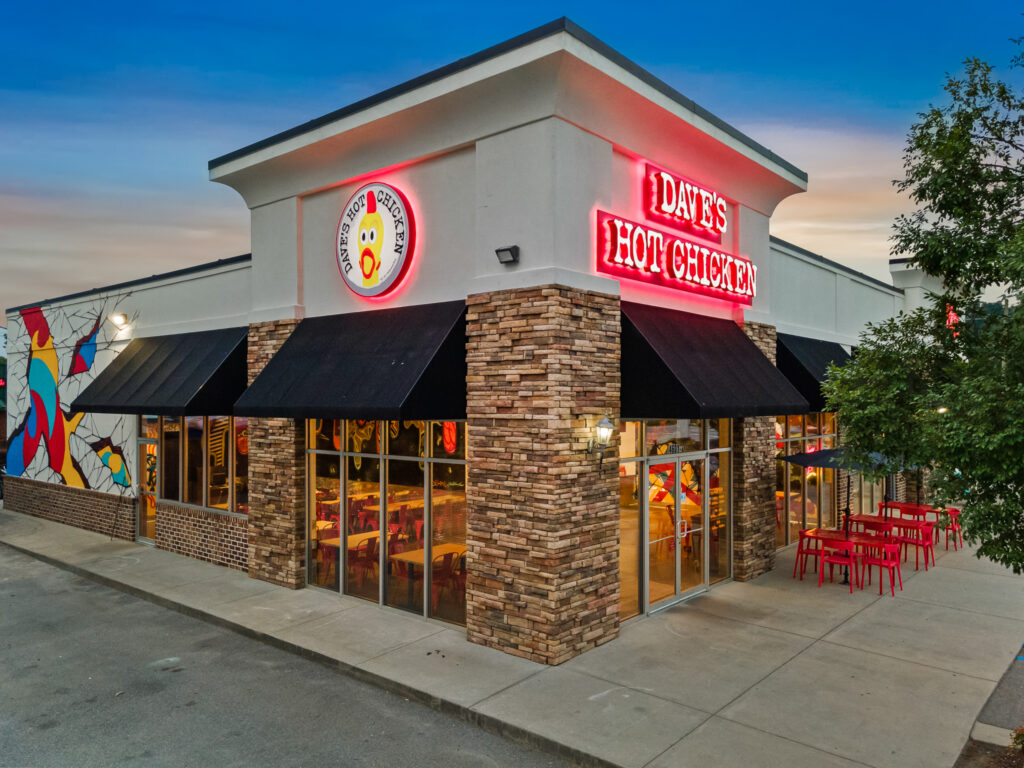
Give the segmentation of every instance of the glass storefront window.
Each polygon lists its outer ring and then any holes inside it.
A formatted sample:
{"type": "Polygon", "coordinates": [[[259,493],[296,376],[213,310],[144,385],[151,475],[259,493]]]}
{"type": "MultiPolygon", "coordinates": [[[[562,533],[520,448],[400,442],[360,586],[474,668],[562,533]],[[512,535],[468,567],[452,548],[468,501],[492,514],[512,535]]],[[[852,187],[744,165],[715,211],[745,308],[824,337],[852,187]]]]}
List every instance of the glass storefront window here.
{"type": "Polygon", "coordinates": [[[642,455],[642,422],[638,421],[622,421],[619,426],[620,434],[619,448],[620,458],[628,458],[637,457],[642,455]]]}
{"type": "Polygon", "coordinates": [[[732,423],[730,419],[712,419],[707,421],[708,447],[711,450],[728,448],[731,447],[731,433],[732,423]]]}
{"type": "Polygon", "coordinates": [[[230,502],[230,464],[232,447],[231,418],[226,416],[217,416],[208,418],[207,447],[207,506],[218,509],[228,510],[230,502]]]}
{"type": "Polygon", "coordinates": [[[350,420],[346,421],[346,441],[342,450],[349,452],[376,454],[380,453],[380,436],[378,430],[379,422],[375,421],[350,420]]]}
{"type": "Polygon", "coordinates": [[[620,619],[626,619],[639,614],[641,598],[641,551],[640,529],[641,501],[638,469],[644,465],[640,462],[620,462],[619,469],[620,546],[619,560],[620,574],[620,619]]]}
{"type": "Polygon", "coordinates": [[[646,455],[655,456],[703,450],[702,427],[702,420],[690,419],[679,419],[677,420],[649,420],[645,422],[646,455]]]}
{"type": "Polygon", "coordinates": [[[713,584],[728,578],[730,570],[731,536],[728,513],[731,507],[730,491],[731,493],[731,452],[709,453],[709,497],[708,508],[709,541],[710,549],[708,567],[709,583],[713,584]]]}
{"type": "Polygon", "coordinates": [[[160,454],[163,462],[160,473],[160,481],[162,485],[160,497],[167,500],[176,501],[180,499],[180,461],[181,439],[181,422],[175,418],[163,417],[161,421],[162,427],[162,444],[160,454]]]}
{"type": "Polygon", "coordinates": [[[203,505],[203,465],[204,417],[185,417],[184,423],[185,433],[185,456],[184,460],[185,494],[184,502],[196,505],[203,505]]]}
{"type": "Polygon", "coordinates": [[[349,595],[460,624],[465,624],[466,544],[466,423],[462,421],[345,421],[340,451],[325,447],[323,422],[310,419],[307,431],[310,471],[308,574],[310,583],[340,590],[349,595]],[[341,548],[341,535],[345,537],[341,579],[332,568],[337,558],[324,551],[324,534],[317,529],[335,527],[324,522],[340,514],[341,521],[328,544],[341,548]],[[338,495],[343,500],[340,513],[333,512],[338,495]]]}
{"type": "Polygon", "coordinates": [[[433,435],[433,447],[431,456],[438,459],[461,460],[466,458],[466,422],[449,421],[439,422],[431,422],[433,435]]]}
{"type": "Polygon", "coordinates": [[[244,417],[234,417],[234,433],[233,448],[235,452],[234,464],[235,482],[234,508],[237,513],[248,514],[248,466],[249,440],[248,419],[244,417]]]}
{"type": "Polygon", "coordinates": [[[340,459],[336,456],[313,454],[310,460],[311,490],[314,499],[315,515],[310,521],[309,537],[311,553],[309,565],[309,578],[312,583],[338,591],[339,586],[340,520],[341,503],[340,498],[341,479],[340,474],[340,459]]]}
{"type": "Polygon", "coordinates": [[[426,438],[426,423],[422,421],[389,421],[388,426],[388,447],[386,453],[390,455],[401,456],[421,457],[425,456],[426,438]]]}
{"type": "MultiPolygon", "coordinates": [[[[432,557],[429,616],[459,624],[465,624],[466,554],[466,502],[465,493],[466,465],[433,463],[431,467],[431,517],[432,521],[431,542],[432,557]]],[[[422,537],[415,543],[418,548],[423,549],[422,537]]]]}
{"type": "Polygon", "coordinates": [[[380,568],[380,523],[381,509],[380,482],[381,460],[349,455],[345,460],[347,476],[345,486],[346,513],[345,528],[347,539],[347,566],[344,592],[347,594],[377,602],[379,598],[380,568]]]}
{"type": "Polygon", "coordinates": [[[332,419],[319,419],[310,421],[311,438],[310,439],[311,447],[317,450],[339,451],[342,447],[342,436],[341,431],[343,424],[342,420],[332,419]]]}
{"type": "Polygon", "coordinates": [[[139,439],[145,439],[158,440],[160,435],[159,420],[159,416],[141,416],[140,420],[139,439]]]}
{"type": "Polygon", "coordinates": [[[830,413],[812,413],[799,416],[781,416],[776,418],[776,455],[777,459],[776,486],[776,544],[780,547],[797,540],[800,530],[815,527],[831,527],[836,524],[834,471],[817,468],[803,468],[780,460],[783,456],[826,449],[835,448],[835,415],[830,413]]]}
{"type": "Polygon", "coordinates": [[[424,465],[420,462],[389,459],[387,463],[387,503],[386,528],[383,532],[386,536],[387,564],[385,590],[385,602],[389,605],[418,613],[422,612],[422,592],[426,551],[422,545],[423,535],[425,500],[424,487],[424,465]],[[419,589],[420,602],[416,600],[419,589]]]}

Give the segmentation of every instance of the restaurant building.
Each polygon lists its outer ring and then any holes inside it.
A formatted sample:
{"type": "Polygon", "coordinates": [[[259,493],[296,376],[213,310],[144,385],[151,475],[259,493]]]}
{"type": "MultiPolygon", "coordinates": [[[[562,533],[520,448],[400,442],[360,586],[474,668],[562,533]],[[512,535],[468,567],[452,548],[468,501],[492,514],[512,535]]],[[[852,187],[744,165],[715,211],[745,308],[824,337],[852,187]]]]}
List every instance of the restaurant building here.
{"type": "MultiPolygon", "coordinates": [[[[776,456],[835,444],[835,420],[823,411],[819,385],[829,361],[843,362],[865,324],[894,315],[917,283],[906,268],[897,289],[768,235],[770,216],[781,200],[806,189],[807,175],[564,19],[210,162],[210,178],[237,190],[251,211],[252,254],[10,309],[7,507],[233,568],[289,588],[323,588],[465,627],[468,640],[555,665],[615,637],[621,623],[732,579],[747,580],[765,572],[800,528],[835,521],[840,480],[825,471],[786,468],[776,456]]],[[[858,503],[871,503],[873,489],[857,485],[858,503]]]]}

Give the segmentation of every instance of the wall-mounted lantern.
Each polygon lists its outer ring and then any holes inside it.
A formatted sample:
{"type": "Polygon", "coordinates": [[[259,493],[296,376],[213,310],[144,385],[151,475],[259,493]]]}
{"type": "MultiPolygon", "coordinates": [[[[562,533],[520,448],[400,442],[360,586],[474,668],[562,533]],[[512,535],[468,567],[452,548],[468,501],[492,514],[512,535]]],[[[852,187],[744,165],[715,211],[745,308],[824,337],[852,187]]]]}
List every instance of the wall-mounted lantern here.
{"type": "Polygon", "coordinates": [[[603,459],[604,453],[610,442],[614,426],[609,417],[605,416],[600,419],[595,428],[595,437],[590,439],[587,450],[588,454],[598,453],[599,457],[599,465],[603,464],[603,459]]]}

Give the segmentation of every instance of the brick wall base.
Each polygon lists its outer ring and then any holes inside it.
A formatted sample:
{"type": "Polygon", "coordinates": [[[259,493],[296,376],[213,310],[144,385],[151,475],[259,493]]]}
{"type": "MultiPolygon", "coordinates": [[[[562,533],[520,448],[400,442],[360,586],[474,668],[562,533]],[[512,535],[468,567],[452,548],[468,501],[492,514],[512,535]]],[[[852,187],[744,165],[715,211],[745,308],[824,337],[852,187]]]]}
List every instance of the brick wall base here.
{"type": "Polygon", "coordinates": [[[5,509],[30,515],[125,540],[135,541],[136,508],[134,497],[116,495],[17,477],[5,476],[4,481],[4,505],[5,509]]]}
{"type": "MultiPolygon", "coordinates": [[[[249,418],[249,462],[248,477],[250,512],[248,523],[248,572],[251,577],[295,589],[305,586],[305,448],[304,421],[279,418],[249,418]]],[[[248,379],[250,384],[292,333],[298,320],[281,320],[250,325],[248,337],[248,379]]]]}
{"type": "Polygon", "coordinates": [[[467,321],[468,503],[467,538],[467,637],[472,641],[546,664],[558,664],[617,636],[619,623],[619,513],[617,489],[617,434],[600,469],[596,456],[586,454],[587,442],[602,415],[618,419],[620,376],[620,307],[618,297],[550,285],[469,296],[467,321]]]}
{"type": "MultiPolygon", "coordinates": [[[[774,416],[736,418],[733,423],[733,495],[733,578],[738,581],[750,580],[775,568],[775,495],[776,473],[774,416]]],[[[774,364],[776,347],[776,329],[770,325],[748,322],[743,324],[744,331],[774,364]]]]}
{"type": "Polygon", "coordinates": [[[223,514],[211,510],[191,508],[160,500],[156,508],[156,521],[155,544],[157,548],[196,559],[244,571],[248,570],[248,550],[247,519],[223,514]]]}

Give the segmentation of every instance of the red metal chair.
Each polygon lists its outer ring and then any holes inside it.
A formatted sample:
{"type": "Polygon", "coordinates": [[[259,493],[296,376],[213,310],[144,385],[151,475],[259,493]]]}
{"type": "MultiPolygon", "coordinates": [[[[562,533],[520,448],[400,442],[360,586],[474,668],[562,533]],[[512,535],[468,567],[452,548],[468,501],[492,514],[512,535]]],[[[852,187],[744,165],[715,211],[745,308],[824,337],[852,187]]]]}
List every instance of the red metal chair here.
{"type": "Polygon", "coordinates": [[[900,588],[903,589],[900,565],[900,543],[895,542],[891,543],[882,543],[881,548],[881,557],[877,556],[871,551],[862,557],[862,565],[861,586],[863,590],[865,572],[868,584],[871,584],[871,566],[879,566],[879,595],[882,595],[884,580],[881,569],[886,569],[889,573],[892,595],[895,596],[894,571],[899,581],[900,588]]]}
{"type": "Polygon", "coordinates": [[[436,613],[441,592],[446,588],[452,591],[454,580],[453,565],[454,553],[449,552],[440,557],[434,558],[432,566],[431,591],[432,603],[432,611],[436,613]]]}
{"type": "Polygon", "coordinates": [[[950,520],[945,530],[945,548],[948,552],[950,532],[954,533],[953,534],[954,551],[958,551],[958,540],[959,542],[959,547],[964,547],[962,532],[962,528],[959,521],[962,510],[955,508],[946,508],[946,512],[949,516],[950,520]]]}
{"type": "Polygon", "coordinates": [[[797,570],[800,569],[800,579],[801,581],[806,570],[807,560],[810,557],[818,558],[815,562],[815,570],[818,570],[818,564],[822,554],[822,550],[819,540],[808,537],[806,530],[799,530],[799,539],[793,573],[793,578],[797,578],[797,570]]]}
{"type": "Polygon", "coordinates": [[[915,549],[915,570],[919,569],[921,555],[923,550],[926,572],[929,568],[928,562],[930,554],[933,566],[935,562],[933,533],[934,523],[925,523],[918,529],[912,529],[909,535],[898,537],[904,549],[904,557],[906,558],[912,545],[915,549]]]}
{"type": "Polygon", "coordinates": [[[834,541],[822,540],[822,554],[818,585],[819,587],[823,584],[824,566],[829,564],[830,582],[833,582],[833,570],[835,565],[845,566],[849,568],[852,577],[850,581],[850,593],[853,594],[853,587],[855,580],[860,587],[858,560],[862,555],[856,552],[853,543],[848,541],[834,541]]]}

